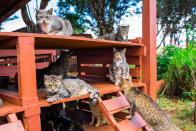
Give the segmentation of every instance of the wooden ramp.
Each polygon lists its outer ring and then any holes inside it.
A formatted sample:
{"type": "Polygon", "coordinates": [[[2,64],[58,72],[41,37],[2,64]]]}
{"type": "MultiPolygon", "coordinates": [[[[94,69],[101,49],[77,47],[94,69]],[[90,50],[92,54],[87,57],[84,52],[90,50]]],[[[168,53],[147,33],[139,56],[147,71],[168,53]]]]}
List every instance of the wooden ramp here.
{"type": "Polygon", "coordinates": [[[115,120],[117,119],[113,116],[116,114],[120,112],[123,113],[122,111],[126,110],[130,108],[130,105],[121,91],[118,91],[117,93],[117,97],[104,100],[100,97],[99,98],[99,105],[102,110],[107,118],[112,127],[117,131],[135,131],[143,128],[143,129],[147,130],[146,126],[147,126],[146,122],[142,119],[140,115],[136,113],[136,115],[130,120],[126,119],[120,120],[115,120]]]}

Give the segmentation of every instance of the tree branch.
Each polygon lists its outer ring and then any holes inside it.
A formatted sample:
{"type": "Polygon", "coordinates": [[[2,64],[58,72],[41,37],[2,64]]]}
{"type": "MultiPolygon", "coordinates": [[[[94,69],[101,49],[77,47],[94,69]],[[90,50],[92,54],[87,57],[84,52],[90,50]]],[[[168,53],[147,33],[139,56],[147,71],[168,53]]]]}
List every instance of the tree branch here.
{"type": "Polygon", "coordinates": [[[45,9],[48,4],[50,0],[42,0],[40,5],[40,9],[45,9]]]}
{"type": "Polygon", "coordinates": [[[22,17],[24,22],[26,25],[30,25],[34,24],[33,21],[31,21],[28,15],[27,10],[25,5],[21,10],[22,17]]]}

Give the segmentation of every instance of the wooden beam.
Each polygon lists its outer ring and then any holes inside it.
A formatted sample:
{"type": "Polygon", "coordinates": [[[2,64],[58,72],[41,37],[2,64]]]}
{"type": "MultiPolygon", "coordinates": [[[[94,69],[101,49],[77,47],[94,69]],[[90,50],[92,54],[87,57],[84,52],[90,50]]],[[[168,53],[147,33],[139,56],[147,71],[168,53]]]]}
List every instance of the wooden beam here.
{"type": "Polygon", "coordinates": [[[1,14],[3,14],[0,18],[0,23],[1,23],[13,14],[22,7],[24,7],[26,4],[27,3],[31,0],[18,0],[20,1],[17,0],[14,4],[4,11],[5,12],[1,14]]]}
{"type": "Polygon", "coordinates": [[[147,91],[148,95],[154,99],[155,100],[157,100],[156,95],[156,82],[157,78],[156,53],[156,0],[143,0],[143,12],[142,31],[143,39],[142,43],[147,47],[147,55],[143,57],[143,80],[147,85],[148,90],[147,91]]]}

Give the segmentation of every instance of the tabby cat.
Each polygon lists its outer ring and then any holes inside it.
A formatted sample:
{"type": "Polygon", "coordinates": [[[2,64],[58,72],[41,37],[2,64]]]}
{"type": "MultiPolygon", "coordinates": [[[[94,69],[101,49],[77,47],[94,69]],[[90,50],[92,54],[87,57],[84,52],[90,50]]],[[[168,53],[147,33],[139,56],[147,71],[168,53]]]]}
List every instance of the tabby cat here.
{"type": "MultiPolygon", "coordinates": [[[[66,75],[69,70],[70,66],[69,62],[69,58],[73,57],[72,56],[73,52],[69,51],[70,52],[65,51],[61,51],[61,54],[57,61],[52,63],[47,67],[42,69],[36,69],[36,75],[37,87],[39,88],[43,88],[44,86],[44,74],[51,75],[62,75],[64,79],[65,77],[66,79],[66,75]]],[[[15,76],[15,83],[17,89],[18,83],[18,73],[16,73],[15,76]]]]}
{"type": "Polygon", "coordinates": [[[120,26],[119,24],[117,31],[117,33],[113,33],[107,34],[103,36],[99,36],[98,39],[110,40],[119,41],[124,41],[128,42],[128,35],[129,29],[129,25],[127,26],[120,26]]]}
{"type": "Polygon", "coordinates": [[[58,16],[54,16],[52,15],[53,9],[51,8],[48,10],[37,10],[36,8],[36,20],[37,22],[40,26],[42,31],[47,34],[56,35],[70,36],[74,33],[73,32],[72,26],[69,20],[64,20],[58,16]]]}
{"type": "Polygon", "coordinates": [[[57,75],[53,75],[47,76],[49,75],[44,75],[44,84],[46,89],[45,90],[46,92],[47,102],[51,102],[62,99],[67,98],[71,95],[69,93],[68,91],[65,87],[63,82],[62,75],[56,76],[57,75]]]}
{"type": "Polygon", "coordinates": [[[47,76],[49,75],[44,75],[44,83],[46,88],[47,94],[48,99],[47,100],[48,102],[52,102],[56,100],[61,99],[68,97],[74,97],[83,96],[89,94],[90,94],[91,103],[89,104],[92,106],[94,106],[97,102],[99,95],[98,91],[90,85],[84,81],[79,79],[72,79],[68,78],[66,79],[62,79],[62,75],[56,76],[57,75],[53,75],[47,76]]]}
{"type": "Polygon", "coordinates": [[[133,87],[130,79],[123,79],[119,85],[123,90],[126,98],[132,107],[130,109],[131,115],[126,117],[129,119],[130,119],[134,116],[135,112],[139,113],[142,117],[150,126],[153,130],[154,131],[177,131],[177,129],[173,124],[170,119],[167,115],[155,101],[151,98],[142,92],[136,87],[133,87]]]}
{"type": "Polygon", "coordinates": [[[93,125],[95,121],[96,118],[97,120],[95,126],[98,127],[100,126],[98,125],[107,124],[108,122],[104,114],[100,108],[98,104],[94,105],[96,106],[90,106],[91,114],[91,122],[88,124],[93,125]]]}
{"type": "Polygon", "coordinates": [[[121,76],[124,79],[128,79],[130,77],[129,70],[129,66],[127,62],[126,61],[126,55],[125,57],[126,48],[122,49],[119,49],[113,48],[114,55],[113,59],[113,63],[111,65],[110,63],[109,72],[109,79],[114,83],[116,84],[114,85],[119,85],[120,81],[121,76]]]}

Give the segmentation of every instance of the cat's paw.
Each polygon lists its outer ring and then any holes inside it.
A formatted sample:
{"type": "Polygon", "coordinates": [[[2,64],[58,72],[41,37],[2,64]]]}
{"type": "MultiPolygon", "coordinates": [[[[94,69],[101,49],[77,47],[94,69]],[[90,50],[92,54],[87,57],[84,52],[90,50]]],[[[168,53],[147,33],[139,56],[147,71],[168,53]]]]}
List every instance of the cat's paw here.
{"type": "Polygon", "coordinates": [[[53,98],[48,98],[47,101],[49,103],[51,103],[56,100],[53,98]]]}
{"type": "Polygon", "coordinates": [[[115,85],[118,86],[120,84],[117,82],[115,82],[115,85]]]}
{"type": "Polygon", "coordinates": [[[100,124],[96,123],[98,124],[95,124],[96,127],[99,127],[100,124]]]}
{"type": "Polygon", "coordinates": [[[134,117],[131,115],[127,116],[125,118],[130,120],[134,117]]]}
{"type": "Polygon", "coordinates": [[[95,122],[90,122],[89,125],[93,125],[94,123],[95,122]]]}

